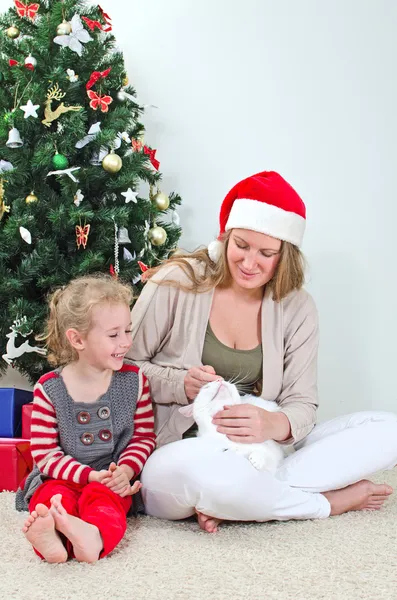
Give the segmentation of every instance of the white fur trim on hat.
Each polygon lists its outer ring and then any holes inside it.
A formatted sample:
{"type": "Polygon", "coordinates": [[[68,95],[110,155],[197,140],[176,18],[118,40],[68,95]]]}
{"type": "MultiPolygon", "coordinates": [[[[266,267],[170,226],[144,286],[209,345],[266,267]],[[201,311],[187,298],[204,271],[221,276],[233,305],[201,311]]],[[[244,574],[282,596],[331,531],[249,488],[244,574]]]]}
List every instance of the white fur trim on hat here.
{"type": "Polygon", "coordinates": [[[246,199],[237,199],[233,203],[225,229],[226,231],[234,228],[247,229],[262,233],[281,240],[289,242],[299,247],[301,246],[305,229],[306,221],[303,217],[293,212],[286,211],[276,206],[254,200],[246,199]]]}
{"type": "Polygon", "coordinates": [[[222,242],[218,240],[213,240],[215,241],[210,242],[208,246],[208,253],[210,258],[214,263],[218,262],[222,254],[223,247],[223,243],[222,242]]]}

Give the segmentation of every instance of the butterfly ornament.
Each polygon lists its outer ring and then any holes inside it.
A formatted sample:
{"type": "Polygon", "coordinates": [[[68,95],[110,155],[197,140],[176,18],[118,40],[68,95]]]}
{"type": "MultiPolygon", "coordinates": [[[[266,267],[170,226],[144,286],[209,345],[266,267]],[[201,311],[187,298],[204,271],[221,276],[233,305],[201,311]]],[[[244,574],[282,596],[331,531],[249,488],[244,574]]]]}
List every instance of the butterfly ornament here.
{"type": "Polygon", "coordinates": [[[70,34],[57,36],[54,38],[54,42],[64,47],[68,47],[75,52],[81,57],[83,49],[83,44],[87,43],[93,39],[89,34],[84,28],[81,20],[79,15],[75,14],[71,20],[71,24],[72,30],[70,34]]]}
{"type": "Polygon", "coordinates": [[[94,110],[100,109],[104,113],[108,112],[108,108],[110,104],[113,100],[111,96],[107,95],[101,95],[92,90],[87,90],[87,94],[90,100],[89,106],[94,110]]]}
{"type": "Polygon", "coordinates": [[[29,4],[25,4],[19,0],[14,0],[14,4],[19,17],[26,17],[32,20],[35,18],[38,11],[40,7],[40,4],[36,3],[29,4]]]}
{"type": "Polygon", "coordinates": [[[83,226],[81,226],[81,224],[75,226],[77,248],[79,249],[81,245],[85,249],[88,241],[88,237],[90,230],[90,224],[87,224],[83,226]]]}

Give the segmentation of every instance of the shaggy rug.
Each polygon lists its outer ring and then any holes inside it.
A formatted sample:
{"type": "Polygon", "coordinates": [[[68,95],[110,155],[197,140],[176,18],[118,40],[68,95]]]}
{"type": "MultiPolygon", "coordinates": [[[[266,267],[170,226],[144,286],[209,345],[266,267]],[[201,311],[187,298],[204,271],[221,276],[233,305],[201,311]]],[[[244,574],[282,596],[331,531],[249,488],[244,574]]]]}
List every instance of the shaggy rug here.
{"type": "MultiPolygon", "coordinates": [[[[166,522],[147,517],[131,520],[125,539],[112,555],[93,565],[78,564],[74,561],[61,565],[48,565],[36,557],[20,531],[26,513],[16,513],[14,509],[14,494],[6,492],[0,494],[0,530],[1,550],[0,573],[0,600],[134,600],[240,600],[394,600],[397,596],[397,491],[380,512],[356,512],[319,521],[255,524],[225,524],[217,534],[210,535],[200,531],[195,522],[166,522]]],[[[373,477],[376,482],[385,481],[397,489],[397,469],[373,477]]]]}

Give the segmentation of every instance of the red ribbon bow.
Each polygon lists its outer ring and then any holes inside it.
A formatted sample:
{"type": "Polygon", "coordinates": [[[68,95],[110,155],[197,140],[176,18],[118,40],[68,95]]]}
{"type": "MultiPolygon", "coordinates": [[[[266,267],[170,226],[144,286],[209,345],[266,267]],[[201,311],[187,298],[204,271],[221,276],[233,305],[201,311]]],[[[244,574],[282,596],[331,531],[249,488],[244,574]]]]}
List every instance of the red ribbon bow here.
{"type": "Polygon", "coordinates": [[[108,107],[113,100],[112,97],[107,95],[101,96],[92,90],[87,90],[87,94],[91,101],[89,105],[93,110],[97,110],[99,107],[102,112],[108,112],[108,107]]]}
{"type": "MultiPolygon", "coordinates": [[[[20,66],[20,64],[19,62],[13,59],[9,59],[9,66],[11,67],[20,66]]],[[[27,63],[23,66],[28,69],[32,71],[34,71],[34,65],[31,63],[27,63]]]]}
{"type": "Polygon", "coordinates": [[[110,73],[111,69],[111,67],[102,72],[98,71],[95,71],[91,73],[90,78],[86,85],[86,89],[88,90],[89,89],[98,82],[98,80],[106,78],[109,73],[110,73]]]}
{"type": "Polygon", "coordinates": [[[145,145],[144,148],[144,153],[149,156],[152,166],[157,170],[158,170],[160,166],[160,162],[155,158],[155,155],[157,150],[155,148],[154,150],[145,145]]]}
{"type": "Polygon", "coordinates": [[[106,25],[105,27],[102,23],[98,22],[100,21],[89,19],[88,17],[82,16],[82,18],[87,25],[90,29],[92,31],[94,31],[96,27],[100,30],[106,32],[110,32],[112,29],[111,20],[109,16],[102,9],[98,4],[98,9],[105,21],[106,25]]]}
{"type": "Polygon", "coordinates": [[[82,17],[82,18],[87,25],[91,30],[92,31],[94,31],[95,27],[99,27],[97,28],[102,31],[102,24],[98,21],[92,20],[87,17],[83,16],[82,17]]]}
{"type": "Polygon", "coordinates": [[[17,14],[21,17],[27,17],[33,20],[35,18],[36,14],[40,7],[40,4],[36,3],[30,4],[25,4],[23,3],[19,0],[14,0],[15,8],[16,6],[17,14]]]}
{"type": "Polygon", "coordinates": [[[111,18],[108,14],[104,12],[102,8],[98,4],[98,8],[101,14],[104,19],[107,26],[108,27],[102,27],[102,28],[104,32],[108,32],[112,30],[111,18]]]}
{"type": "Polygon", "coordinates": [[[76,233],[76,240],[77,248],[79,249],[81,245],[82,245],[85,250],[87,244],[89,232],[90,230],[90,224],[88,224],[83,227],[80,225],[76,225],[75,229],[76,233]]]}

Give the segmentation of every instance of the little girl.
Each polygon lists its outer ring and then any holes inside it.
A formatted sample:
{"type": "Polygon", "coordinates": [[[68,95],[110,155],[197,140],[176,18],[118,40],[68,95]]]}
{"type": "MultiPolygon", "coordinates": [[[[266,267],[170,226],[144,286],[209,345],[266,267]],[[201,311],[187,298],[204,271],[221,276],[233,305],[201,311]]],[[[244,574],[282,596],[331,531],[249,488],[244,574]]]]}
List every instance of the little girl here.
{"type": "Polygon", "coordinates": [[[141,484],[135,481],[155,446],[154,421],[148,383],[141,371],[135,366],[124,363],[124,357],[131,345],[131,324],[130,307],[132,295],[129,287],[108,276],[99,275],[78,278],[53,294],[49,302],[50,312],[45,339],[50,352],[48,358],[51,364],[61,366],[40,378],[34,389],[31,429],[31,450],[35,466],[16,496],[16,510],[29,510],[30,514],[23,527],[24,534],[39,556],[51,563],[65,562],[70,557],[90,563],[109,554],[122,539],[126,530],[126,516],[132,507],[132,495],[139,491],[141,484]]]}

